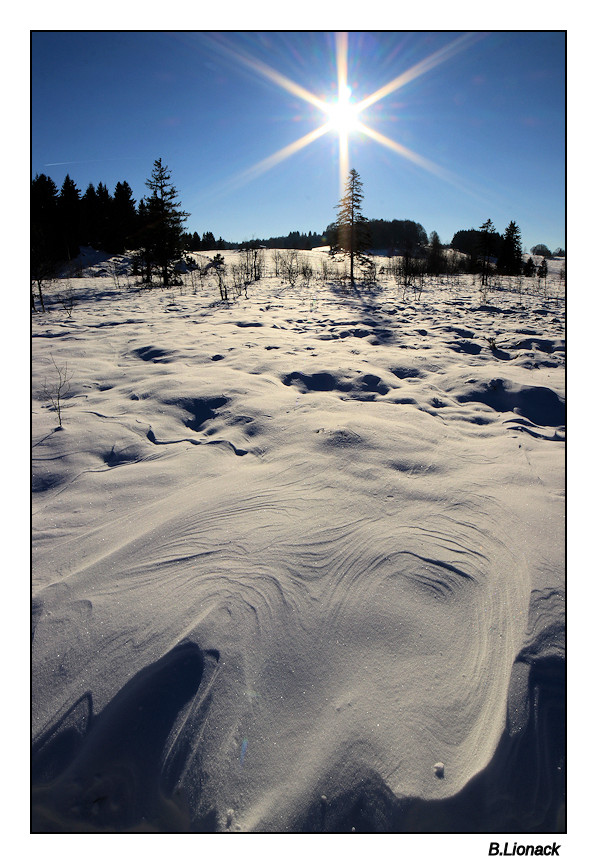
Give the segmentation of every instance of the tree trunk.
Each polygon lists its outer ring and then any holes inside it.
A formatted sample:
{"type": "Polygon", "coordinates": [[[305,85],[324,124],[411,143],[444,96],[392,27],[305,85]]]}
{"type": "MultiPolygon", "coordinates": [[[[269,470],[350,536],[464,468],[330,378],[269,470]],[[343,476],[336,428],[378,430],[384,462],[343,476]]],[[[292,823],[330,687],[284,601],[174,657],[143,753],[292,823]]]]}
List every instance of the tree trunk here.
{"type": "Polygon", "coordinates": [[[38,290],[41,308],[43,313],[45,313],[45,307],[43,297],[42,289],[41,280],[38,280],[38,290]]]}
{"type": "Polygon", "coordinates": [[[354,215],[354,208],[352,208],[351,213],[350,243],[350,273],[351,287],[354,288],[354,254],[355,238],[354,215]]]}

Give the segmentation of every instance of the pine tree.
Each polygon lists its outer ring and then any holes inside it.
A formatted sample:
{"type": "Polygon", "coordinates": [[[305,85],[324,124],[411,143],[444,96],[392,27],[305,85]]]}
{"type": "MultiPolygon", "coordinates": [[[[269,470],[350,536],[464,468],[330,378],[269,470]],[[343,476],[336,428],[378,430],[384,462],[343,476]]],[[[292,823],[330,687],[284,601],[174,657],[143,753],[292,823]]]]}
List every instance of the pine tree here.
{"type": "MultiPolygon", "coordinates": [[[[53,277],[56,271],[59,241],[57,212],[58,190],[53,180],[43,174],[38,174],[32,182],[31,187],[30,211],[31,219],[31,232],[30,255],[31,279],[37,286],[41,308],[44,312],[44,303],[42,286],[43,282],[53,277]]],[[[32,293],[32,307],[35,311],[35,301],[32,293]]]]}
{"type": "Polygon", "coordinates": [[[201,250],[209,251],[216,248],[216,241],[214,236],[212,232],[203,232],[201,250]]]}
{"type": "Polygon", "coordinates": [[[63,183],[58,200],[58,214],[61,232],[62,245],[61,256],[70,260],[78,255],[81,235],[80,191],[67,173],[63,183]]]}
{"type": "Polygon", "coordinates": [[[536,267],[532,257],[529,256],[525,263],[523,267],[523,275],[526,277],[533,277],[536,272],[536,267]]]}
{"type": "Polygon", "coordinates": [[[344,194],[336,208],[338,212],[338,217],[334,225],[335,241],[331,249],[332,253],[341,251],[350,254],[350,275],[351,287],[355,285],[354,274],[354,261],[363,262],[367,260],[366,252],[369,247],[369,235],[367,225],[367,219],[363,216],[361,207],[363,199],[362,183],[356,170],[351,169],[346,180],[344,194]]]}
{"type": "Polygon", "coordinates": [[[112,241],[113,237],[112,210],[113,200],[106,185],[100,181],[97,186],[96,190],[97,208],[97,246],[95,247],[108,252],[113,251],[113,245],[112,241]]]}
{"type": "Polygon", "coordinates": [[[494,241],[496,234],[494,226],[490,218],[478,229],[481,233],[480,240],[480,245],[482,285],[488,285],[488,278],[490,266],[490,258],[494,250],[494,241]]]}
{"type": "Polygon", "coordinates": [[[432,275],[438,275],[445,267],[445,258],[438,233],[436,231],[432,231],[430,235],[430,246],[427,261],[427,272],[432,275]]]}
{"type": "Polygon", "coordinates": [[[141,199],[138,206],[135,236],[135,241],[132,245],[138,249],[135,259],[135,269],[140,271],[144,283],[151,283],[151,274],[153,261],[151,247],[151,232],[150,219],[147,205],[144,199],[141,199]]]}
{"type": "Polygon", "coordinates": [[[519,228],[515,222],[511,221],[505,231],[501,251],[498,260],[498,270],[505,275],[519,275],[522,270],[522,248],[521,233],[519,228]]]}
{"type": "Polygon", "coordinates": [[[94,185],[90,183],[81,199],[81,219],[82,231],[81,235],[83,244],[94,248],[98,248],[98,204],[96,191],[94,185]]]}
{"type": "Polygon", "coordinates": [[[130,248],[132,238],[135,230],[137,218],[135,203],[130,185],[125,181],[116,183],[111,209],[112,213],[111,251],[122,254],[126,248],[130,248]]]}
{"type": "Polygon", "coordinates": [[[152,194],[146,201],[147,217],[145,232],[145,244],[146,260],[157,266],[161,274],[164,286],[172,284],[174,271],[173,265],[183,252],[183,224],[190,215],[180,210],[180,203],[177,199],[178,192],[171,184],[171,175],[167,166],[163,165],[160,158],[154,162],[151,178],[145,182],[152,194]]]}

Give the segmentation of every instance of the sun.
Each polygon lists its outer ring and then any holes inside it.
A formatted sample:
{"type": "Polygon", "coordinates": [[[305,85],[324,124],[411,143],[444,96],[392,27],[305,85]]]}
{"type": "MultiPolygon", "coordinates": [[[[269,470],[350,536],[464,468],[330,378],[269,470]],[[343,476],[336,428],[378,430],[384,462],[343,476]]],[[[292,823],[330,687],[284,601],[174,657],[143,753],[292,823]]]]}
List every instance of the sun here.
{"type": "Polygon", "coordinates": [[[346,135],[355,131],[359,126],[359,106],[350,100],[351,92],[350,87],[346,86],[341,91],[336,101],[326,104],[325,109],[330,127],[341,135],[346,135]]]}
{"type": "Polygon", "coordinates": [[[449,172],[401,144],[365,124],[359,115],[373,105],[461,51],[473,41],[483,38],[484,34],[465,33],[416,64],[368,96],[355,103],[351,98],[351,89],[348,84],[348,33],[336,33],[336,61],[338,86],[337,99],[328,101],[317,96],[263,62],[237,50],[219,43],[231,56],[295,96],[309,103],[325,116],[324,123],[246,170],[229,182],[228,187],[233,188],[258,176],[328,133],[335,133],[338,139],[339,151],[339,187],[342,192],[350,164],[349,155],[349,140],[355,135],[366,136],[448,182],[462,188],[461,181],[449,172]]]}

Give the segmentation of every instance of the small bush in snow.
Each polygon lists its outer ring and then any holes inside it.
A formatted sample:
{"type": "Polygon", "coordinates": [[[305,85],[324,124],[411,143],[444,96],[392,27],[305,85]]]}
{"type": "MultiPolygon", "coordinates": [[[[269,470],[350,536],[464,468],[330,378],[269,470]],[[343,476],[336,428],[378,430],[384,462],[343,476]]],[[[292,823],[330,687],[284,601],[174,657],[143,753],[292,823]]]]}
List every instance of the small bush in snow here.
{"type": "Polygon", "coordinates": [[[294,250],[288,250],[282,254],[281,258],[280,267],[282,277],[288,281],[291,286],[294,286],[299,274],[299,264],[298,253],[294,250]]]}
{"type": "Polygon", "coordinates": [[[51,360],[56,374],[53,380],[49,382],[45,380],[42,390],[40,394],[40,399],[50,402],[53,408],[57,413],[60,429],[62,427],[63,400],[69,396],[70,392],[69,388],[72,377],[68,372],[68,365],[58,366],[52,356],[51,360]]]}

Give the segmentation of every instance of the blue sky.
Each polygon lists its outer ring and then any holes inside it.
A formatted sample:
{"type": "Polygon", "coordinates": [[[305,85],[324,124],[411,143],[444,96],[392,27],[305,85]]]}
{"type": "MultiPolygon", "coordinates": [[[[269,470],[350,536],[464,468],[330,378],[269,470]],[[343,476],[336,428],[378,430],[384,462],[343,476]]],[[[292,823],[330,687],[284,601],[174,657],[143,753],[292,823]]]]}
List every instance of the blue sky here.
{"type": "MultiPolygon", "coordinates": [[[[290,230],[321,231],[334,219],[340,184],[339,135],[333,130],[271,165],[264,160],[321,126],[327,118],[308,95],[327,103],[337,96],[338,39],[333,32],[109,32],[41,32],[32,34],[32,175],[45,172],[60,186],[68,172],[83,193],[89,183],[105,182],[111,192],[119,179],[129,181],[137,201],[148,192],[145,183],[158,156],[169,166],[184,209],[191,213],[186,229],[237,241],[287,234],[290,230]]],[[[520,227],[525,248],[543,242],[552,249],[565,245],[565,35],[561,32],[365,32],[349,32],[347,46],[347,81],[355,104],[414,69],[401,86],[393,86],[358,116],[367,129],[384,136],[385,144],[358,130],[349,135],[349,165],[359,171],[364,187],[363,213],[370,218],[413,219],[448,243],[457,229],[477,227],[489,217],[501,233],[512,218],[520,227]]]]}

